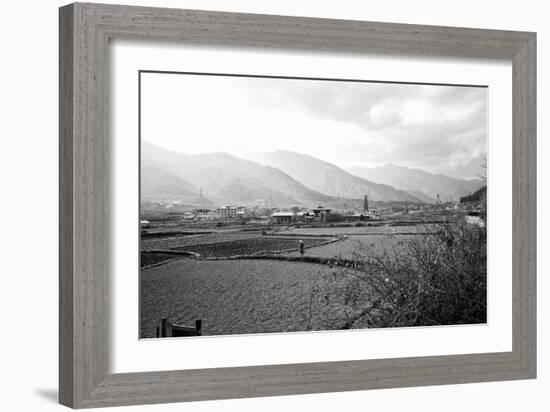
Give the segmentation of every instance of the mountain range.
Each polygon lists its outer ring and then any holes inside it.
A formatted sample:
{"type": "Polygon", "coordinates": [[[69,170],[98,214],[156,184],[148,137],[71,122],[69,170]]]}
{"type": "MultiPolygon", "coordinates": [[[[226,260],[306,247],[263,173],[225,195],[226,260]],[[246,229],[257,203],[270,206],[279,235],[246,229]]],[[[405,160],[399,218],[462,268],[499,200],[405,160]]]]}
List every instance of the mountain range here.
{"type": "Polygon", "coordinates": [[[452,199],[457,202],[461,196],[462,197],[474,192],[486,184],[482,179],[473,179],[467,180],[454,178],[441,174],[434,174],[418,168],[411,168],[389,164],[383,166],[373,167],[353,167],[346,170],[351,173],[362,178],[386,184],[413,194],[418,197],[427,202],[435,202],[439,194],[441,201],[448,201],[452,199]]]}
{"type": "Polygon", "coordinates": [[[148,165],[141,168],[141,200],[152,201],[170,202],[183,199],[191,203],[199,201],[200,197],[198,188],[184,179],[168,171],[156,166],[148,165]]]}
{"type": "Polygon", "coordinates": [[[214,153],[190,155],[169,151],[142,140],[141,150],[142,198],[150,200],[149,196],[156,193],[150,188],[158,186],[168,190],[162,192],[162,199],[196,204],[202,198],[204,204],[214,203],[220,205],[228,204],[275,206],[284,206],[306,204],[310,205],[329,201],[332,197],[311,189],[278,169],[251,161],[238,158],[225,153],[214,153]],[[148,174],[152,169],[154,174],[148,174]]]}
{"type": "Polygon", "coordinates": [[[259,158],[261,162],[279,169],[315,190],[334,197],[362,199],[367,194],[372,201],[399,201],[422,202],[419,198],[405,191],[396,189],[389,185],[377,183],[352,174],[332,164],[307,155],[282,150],[265,154],[259,158]]]}
{"type": "Polygon", "coordinates": [[[253,161],[218,152],[190,155],[167,150],[142,139],[141,148],[141,200],[155,202],[179,202],[194,206],[207,206],[231,204],[249,206],[279,207],[329,205],[341,199],[361,199],[367,194],[370,200],[383,201],[434,202],[437,192],[443,197],[450,194],[457,199],[479,188],[476,182],[459,180],[442,175],[433,175],[419,169],[411,169],[394,166],[395,172],[389,173],[393,180],[376,168],[354,168],[346,170],[311,156],[287,151],[277,151],[264,154],[253,161]]]}

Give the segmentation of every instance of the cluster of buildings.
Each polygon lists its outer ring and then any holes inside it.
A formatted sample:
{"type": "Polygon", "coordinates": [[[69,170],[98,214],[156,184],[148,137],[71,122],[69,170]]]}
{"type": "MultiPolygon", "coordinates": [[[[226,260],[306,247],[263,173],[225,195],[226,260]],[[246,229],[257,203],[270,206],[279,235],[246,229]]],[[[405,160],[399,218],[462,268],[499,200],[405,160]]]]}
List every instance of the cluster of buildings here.
{"type": "Polygon", "coordinates": [[[244,219],[247,215],[247,210],[245,207],[233,206],[223,206],[215,209],[201,208],[184,212],[183,217],[184,221],[220,221],[244,219]]]}
{"type": "Polygon", "coordinates": [[[308,210],[296,210],[297,208],[291,211],[278,211],[271,214],[271,222],[277,224],[286,224],[302,222],[305,223],[311,222],[346,221],[369,220],[380,220],[379,212],[373,210],[369,210],[369,205],[368,196],[365,194],[363,201],[363,206],[362,210],[354,210],[341,213],[333,213],[331,208],[320,206],[312,208],[308,210]]]}
{"type": "Polygon", "coordinates": [[[287,224],[295,222],[326,222],[331,214],[331,209],[326,207],[320,206],[310,209],[305,209],[293,208],[292,210],[260,209],[257,208],[251,209],[239,206],[232,206],[228,205],[213,209],[196,209],[192,211],[187,211],[183,213],[183,220],[191,222],[220,221],[227,222],[234,222],[245,221],[249,223],[262,223],[287,224]]]}
{"type": "Polygon", "coordinates": [[[340,213],[335,213],[329,208],[319,206],[308,211],[291,212],[293,211],[281,211],[273,213],[271,216],[272,223],[277,224],[305,223],[324,222],[355,221],[364,221],[379,220],[380,216],[378,212],[374,211],[351,211],[340,213]]]}
{"type": "Polygon", "coordinates": [[[369,210],[368,199],[365,195],[362,210],[355,210],[344,212],[339,211],[335,212],[331,208],[320,205],[312,208],[303,208],[295,207],[283,210],[272,208],[248,208],[241,206],[226,205],[221,207],[209,209],[207,208],[202,208],[184,212],[183,217],[184,221],[195,222],[213,221],[216,222],[243,222],[261,224],[276,224],[309,223],[317,222],[361,220],[378,220],[379,216],[378,212],[369,210]]]}
{"type": "Polygon", "coordinates": [[[317,221],[320,222],[325,222],[327,221],[332,209],[321,206],[319,206],[310,210],[290,211],[278,211],[271,214],[272,223],[279,224],[288,224],[298,222],[302,222],[304,223],[317,221]]]}

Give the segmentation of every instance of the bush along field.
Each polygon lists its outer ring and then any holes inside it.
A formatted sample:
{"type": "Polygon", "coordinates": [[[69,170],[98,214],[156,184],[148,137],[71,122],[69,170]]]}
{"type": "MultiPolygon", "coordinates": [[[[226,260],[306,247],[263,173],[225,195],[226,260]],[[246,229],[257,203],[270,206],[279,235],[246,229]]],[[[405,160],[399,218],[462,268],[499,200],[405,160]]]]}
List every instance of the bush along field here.
{"type": "Polygon", "coordinates": [[[334,271],[324,275],[310,290],[311,305],[318,309],[312,316],[312,324],[321,329],[377,328],[485,323],[487,318],[486,307],[487,302],[486,247],[486,228],[459,221],[438,224],[426,229],[432,235],[409,239],[400,247],[385,250],[381,253],[366,245],[359,245],[355,253],[355,260],[361,263],[357,267],[334,271]]]}

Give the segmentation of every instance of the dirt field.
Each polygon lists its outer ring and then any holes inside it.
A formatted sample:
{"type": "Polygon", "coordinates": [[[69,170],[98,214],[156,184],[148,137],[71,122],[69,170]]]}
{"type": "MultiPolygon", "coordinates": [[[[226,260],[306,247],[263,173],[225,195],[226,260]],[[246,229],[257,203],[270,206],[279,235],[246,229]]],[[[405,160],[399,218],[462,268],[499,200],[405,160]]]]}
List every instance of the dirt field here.
{"type": "MultiPolygon", "coordinates": [[[[369,247],[378,253],[382,253],[383,251],[402,246],[406,241],[416,235],[350,235],[344,240],[337,242],[316,247],[307,248],[304,255],[308,256],[325,257],[345,259],[352,259],[354,254],[361,245],[369,247]]],[[[299,256],[299,252],[289,252],[284,255],[291,256],[299,256]]]]}
{"type": "MultiPolygon", "coordinates": [[[[199,253],[201,257],[228,257],[236,255],[259,253],[270,253],[292,249],[298,249],[299,245],[299,239],[277,238],[267,238],[262,237],[258,238],[236,240],[207,244],[191,245],[177,248],[177,249],[199,253]]],[[[304,238],[303,242],[306,247],[320,243],[327,240],[322,238],[316,239],[310,239],[304,238]]]]}
{"type": "Polygon", "coordinates": [[[164,261],[173,260],[176,256],[168,254],[154,254],[145,252],[141,252],[141,267],[156,265],[164,261]]]}
{"type": "Polygon", "coordinates": [[[232,260],[212,261],[181,259],[148,269],[142,271],[141,305],[142,311],[141,336],[146,338],[155,336],[155,328],[162,318],[193,325],[196,318],[203,320],[203,335],[280,332],[289,331],[302,331],[307,329],[309,308],[309,290],[316,279],[332,269],[322,265],[264,260],[232,260]]]}
{"type": "Polygon", "coordinates": [[[163,250],[179,248],[183,248],[190,245],[209,244],[222,242],[255,239],[259,238],[262,234],[259,232],[221,231],[212,233],[195,235],[176,235],[172,237],[152,238],[141,238],[141,251],[158,250],[163,250]]]}
{"type": "MultiPolygon", "coordinates": [[[[416,236],[421,236],[425,229],[423,226],[384,226],[335,227],[301,228],[292,229],[281,232],[281,234],[305,235],[344,235],[348,237],[345,240],[321,246],[306,249],[306,256],[324,257],[346,259],[352,259],[354,254],[361,245],[366,246],[372,249],[377,253],[400,247],[406,242],[416,236]]],[[[288,256],[298,256],[297,251],[284,254],[288,256]]]]}
{"type": "MultiPolygon", "coordinates": [[[[202,260],[211,257],[226,258],[230,256],[259,253],[277,253],[283,250],[298,248],[300,239],[305,243],[305,257],[354,259],[354,253],[362,243],[380,253],[391,248],[399,248],[410,238],[424,235],[416,226],[389,227],[385,226],[364,226],[360,227],[341,227],[299,228],[279,231],[274,235],[264,235],[260,232],[243,232],[236,230],[222,230],[211,233],[184,235],[142,239],[142,263],[157,265],[142,270],[141,291],[142,318],[141,329],[142,337],[154,337],[156,327],[162,318],[167,318],[171,321],[192,325],[196,319],[203,319],[203,334],[208,335],[302,331],[315,327],[309,323],[309,294],[312,286],[321,274],[336,270],[327,265],[266,259],[230,260],[202,260]],[[200,259],[176,254],[184,251],[199,253],[200,259]],[[332,240],[338,240],[330,244],[315,245],[332,240]],[[152,254],[151,250],[172,252],[152,254]]],[[[300,253],[296,250],[277,255],[295,257],[300,253]]]]}
{"type": "Polygon", "coordinates": [[[409,225],[411,226],[382,226],[365,226],[355,227],[351,226],[347,227],[323,227],[301,228],[295,228],[279,232],[282,234],[289,234],[318,235],[322,234],[329,235],[365,235],[369,234],[376,235],[383,235],[395,233],[420,233],[423,231],[421,226],[409,225]]]}

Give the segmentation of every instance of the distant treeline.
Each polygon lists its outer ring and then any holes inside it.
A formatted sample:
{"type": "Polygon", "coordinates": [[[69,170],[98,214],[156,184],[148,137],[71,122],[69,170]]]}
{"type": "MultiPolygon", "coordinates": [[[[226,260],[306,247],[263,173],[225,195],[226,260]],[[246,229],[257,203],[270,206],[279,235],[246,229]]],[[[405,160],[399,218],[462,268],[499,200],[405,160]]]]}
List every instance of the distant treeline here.
{"type": "Polygon", "coordinates": [[[464,203],[479,202],[486,196],[487,190],[487,186],[485,186],[468,195],[460,198],[460,203],[464,203]]]}

